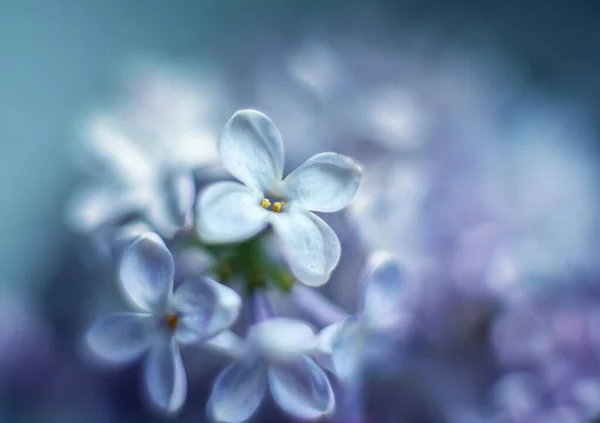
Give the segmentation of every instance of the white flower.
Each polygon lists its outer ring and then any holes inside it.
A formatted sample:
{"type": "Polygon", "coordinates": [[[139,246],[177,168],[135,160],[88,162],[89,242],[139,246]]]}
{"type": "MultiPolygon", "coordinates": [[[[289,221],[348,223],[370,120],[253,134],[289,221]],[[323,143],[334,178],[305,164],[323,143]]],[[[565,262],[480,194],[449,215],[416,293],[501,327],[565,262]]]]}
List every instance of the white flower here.
{"type": "Polygon", "coordinates": [[[207,412],[211,420],[228,423],[236,423],[245,421],[256,411],[264,396],[268,386],[275,401],[283,410],[297,418],[304,419],[318,419],[331,414],[335,408],[335,400],[332,388],[324,371],[308,355],[315,350],[317,339],[311,328],[303,322],[286,318],[272,318],[257,324],[251,328],[246,339],[244,356],[223,370],[216,381],[207,406],[207,412]]]}
{"type": "Polygon", "coordinates": [[[259,233],[270,223],[293,273],[299,280],[314,287],[325,283],[340,259],[340,244],[336,235],[329,226],[312,212],[336,212],[347,206],[358,189],[362,174],[361,166],[350,158],[334,153],[324,153],[313,156],[282,180],[284,156],[281,137],[276,127],[265,115],[253,110],[243,110],[235,113],[226,124],[218,145],[219,153],[225,168],[245,185],[235,182],[218,182],[206,188],[200,195],[198,201],[197,231],[205,242],[214,243],[240,242],[259,233]]]}
{"type": "Polygon", "coordinates": [[[189,280],[183,283],[173,292],[174,265],[172,256],[160,238],[155,233],[146,233],[131,244],[124,254],[120,269],[121,286],[126,297],[138,311],[112,314],[96,322],[87,334],[87,343],[93,352],[101,358],[113,363],[128,363],[147,353],[145,369],[145,383],[150,401],[160,409],[170,413],[176,412],[184,403],[187,387],[186,376],[179,350],[179,344],[204,342],[231,326],[239,314],[241,299],[234,291],[208,278],[189,280]]]}
{"type": "Polygon", "coordinates": [[[378,353],[377,349],[386,349],[402,331],[409,319],[408,303],[411,297],[410,288],[406,284],[401,270],[395,260],[383,253],[375,253],[371,260],[373,268],[366,280],[364,290],[364,300],[361,313],[350,316],[340,323],[335,323],[324,328],[319,335],[319,361],[333,370],[340,379],[346,383],[353,380],[358,374],[367,354],[378,353]],[[329,355],[331,365],[327,364],[329,355]]]}
{"type": "Polygon", "coordinates": [[[83,187],[73,198],[66,214],[70,225],[78,231],[87,232],[136,212],[149,222],[161,235],[170,237],[177,230],[191,223],[191,211],[196,195],[192,171],[202,166],[215,162],[217,157],[216,146],[205,109],[215,101],[210,95],[200,91],[195,82],[163,69],[153,67],[136,73],[135,83],[123,106],[118,103],[114,110],[94,114],[87,119],[83,128],[83,137],[79,152],[86,171],[91,173],[92,181],[83,187]]]}

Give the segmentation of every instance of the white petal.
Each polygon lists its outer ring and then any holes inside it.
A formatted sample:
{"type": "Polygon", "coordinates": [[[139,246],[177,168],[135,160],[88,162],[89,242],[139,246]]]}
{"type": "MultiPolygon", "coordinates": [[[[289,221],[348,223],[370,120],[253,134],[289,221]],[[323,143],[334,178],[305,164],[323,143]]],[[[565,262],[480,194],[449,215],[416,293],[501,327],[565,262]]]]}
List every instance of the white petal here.
{"type": "Polygon", "coordinates": [[[337,337],[339,330],[342,328],[343,322],[342,322],[329,325],[325,327],[319,332],[317,348],[316,352],[311,355],[320,365],[330,371],[335,372],[335,368],[332,355],[333,349],[333,345],[337,337]]]}
{"type": "Polygon", "coordinates": [[[166,305],[167,300],[172,292],[174,273],[174,264],[173,259],[168,249],[158,235],[150,232],[144,234],[130,245],[125,252],[120,265],[120,278],[122,288],[134,305],[146,311],[152,311],[159,310],[166,305]]]}
{"type": "Polygon", "coordinates": [[[120,218],[129,213],[142,210],[145,205],[145,200],[134,192],[119,187],[95,186],[89,186],[77,192],[70,200],[67,206],[66,220],[68,225],[73,229],[80,232],[88,232],[96,229],[103,225],[120,218]]]}
{"type": "Polygon", "coordinates": [[[362,177],[362,167],[352,159],[335,153],[321,153],[310,158],[285,178],[280,188],[284,196],[310,210],[322,212],[334,212],[345,208],[350,202],[356,193],[362,177]]]}
{"type": "Polygon", "coordinates": [[[157,181],[157,186],[152,187],[151,200],[149,207],[146,213],[148,219],[153,225],[159,233],[170,238],[177,231],[184,228],[190,219],[195,198],[195,187],[193,178],[191,174],[186,172],[179,172],[165,176],[163,180],[157,181]]]}
{"type": "Polygon", "coordinates": [[[99,357],[112,362],[123,363],[129,362],[137,358],[146,351],[152,342],[154,331],[156,328],[156,322],[153,316],[148,314],[134,313],[116,313],[107,316],[95,322],[88,332],[86,338],[87,344],[92,351],[99,357]]]}
{"type": "Polygon", "coordinates": [[[146,232],[152,232],[153,230],[149,224],[141,220],[135,220],[119,226],[116,230],[113,237],[113,246],[115,253],[118,257],[122,257],[123,253],[130,244],[146,232]]]}
{"type": "Polygon", "coordinates": [[[375,328],[393,328],[395,324],[400,324],[406,310],[402,309],[407,306],[405,299],[407,295],[407,289],[404,276],[400,267],[393,257],[380,253],[376,253],[371,259],[373,269],[367,277],[364,288],[364,303],[362,312],[365,325],[375,328]]]}
{"type": "Polygon", "coordinates": [[[329,325],[325,327],[319,332],[318,337],[318,350],[323,353],[327,354],[331,354],[333,349],[333,344],[336,338],[339,331],[342,327],[344,322],[340,322],[329,325]]]}
{"type": "Polygon", "coordinates": [[[202,277],[189,280],[180,285],[173,296],[171,307],[179,316],[180,320],[177,330],[177,340],[184,343],[205,341],[231,326],[238,317],[241,306],[241,299],[235,291],[206,277],[202,277]]]}
{"type": "Polygon", "coordinates": [[[103,174],[126,184],[135,184],[145,180],[151,175],[152,171],[148,157],[124,131],[122,121],[113,117],[104,115],[95,115],[85,125],[82,146],[86,151],[84,155],[94,163],[98,164],[103,174]]]}
{"type": "Polygon", "coordinates": [[[244,356],[247,352],[246,346],[243,340],[236,334],[228,330],[222,332],[210,339],[203,345],[210,349],[217,351],[230,357],[238,359],[244,356]]]}
{"type": "Polygon", "coordinates": [[[217,422],[236,423],[245,421],[256,411],[266,392],[267,382],[267,366],[261,359],[248,359],[247,360],[235,362],[224,369],[216,380],[210,397],[207,404],[207,413],[210,419],[217,422]]]}
{"type": "Polygon", "coordinates": [[[218,182],[209,186],[201,192],[198,199],[197,230],[198,234],[205,242],[214,243],[228,243],[239,242],[250,238],[265,228],[267,224],[267,211],[260,206],[262,195],[238,183],[232,182],[218,182]]]}
{"type": "Polygon", "coordinates": [[[176,135],[174,141],[175,143],[169,157],[172,164],[190,169],[196,169],[208,165],[218,163],[219,159],[216,142],[218,131],[208,130],[203,127],[207,124],[203,124],[200,128],[193,127],[190,129],[185,129],[176,135]]]}
{"type": "Polygon", "coordinates": [[[161,410],[171,413],[177,412],[184,404],[187,392],[187,379],[179,348],[174,338],[167,340],[163,340],[152,347],[147,358],[145,370],[145,382],[150,401],[161,410]]]}
{"type": "Polygon", "coordinates": [[[269,381],[271,393],[279,406],[288,413],[300,419],[315,419],[332,414],[335,408],[335,399],[332,388],[324,371],[310,358],[303,357],[299,360],[291,363],[272,364],[269,368],[269,381]]]}
{"type": "Polygon", "coordinates": [[[364,343],[360,324],[356,316],[349,316],[342,324],[337,333],[333,343],[332,356],[336,375],[343,383],[348,383],[357,378],[361,370],[362,366],[364,343]]]}
{"type": "Polygon", "coordinates": [[[264,321],[253,326],[249,329],[247,339],[247,345],[258,354],[270,360],[285,361],[294,360],[307,353],[314,351],[317,346],[317,339],[312,328],[304,322],[299,320],[287,318],[273,318],[264,321]]]}
{"type": "Polygon", "coordinates": [[[319,286],[327,282],[333,269],[337,266],[341,253],[341,247],[337,236],[331,228],[321,219],[312,213],[299,207],[290,207],[290,211],[283,213],[271,213],[270,218],[283,253],[287,260],[293,274],[301,281],[310,286],[319,286]]]}
{"type": "Polygon", "coordinates": [[[278,130],[268,117],[257,111],[251,110],[242,110],[235,113],[226,124],[218,144],[219,153],[225,168],[234,176],[248,186],[263,192],[270,190],[282,177],[284,156],[282,140],[278,130]]]}

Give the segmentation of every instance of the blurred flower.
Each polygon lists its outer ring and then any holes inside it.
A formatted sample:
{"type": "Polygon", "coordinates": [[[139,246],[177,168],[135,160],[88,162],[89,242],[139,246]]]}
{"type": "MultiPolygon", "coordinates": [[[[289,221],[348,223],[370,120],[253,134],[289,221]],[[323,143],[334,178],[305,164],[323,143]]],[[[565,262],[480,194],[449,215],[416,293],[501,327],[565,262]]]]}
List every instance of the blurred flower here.
{"type": "Polygon", "coordinates": [[[145,381],[150,400],[160,409],[170,413],[178,411],[184,403],[187,389],[186,375],[179,350],[179,343],[202,343],[231,326],[238,316],[241,300],[234,291],[208,278],[201,278],[184,282],[173,293],[174,265],[172,256],[162,241],[156,234],[146,233],[133,243],[125,252],[120,269],[120,277],[124,293],[138,312],[112,314],[96,322],[88,332],[87,341],[94,354],[111,362],[122,363],[131,362],[146,352],[145,381]]]}
{"type": "Polygon", "coordinates": [[[358,316],[354,315],[350,316],[340,323],[335,323],[324,328],[319,335],[321,352],[331,354],[333,367],[337,376],[346,383],[352,382],[363,368],[364,361],[377,355],[378,350],[390,349],[394,342],[399,340],[404,335],[411,318],[410,307],[410,288],[407,284],[398,263],[391,257],[384,253],[378,253],[371,257],[370,271],[366,279],[362,311],[358,316]]]}
{"type": "Polygon", "coordinates": [[[221,182],[210,185],[199,195],[198,204],[197,232],[204,241],[215,243],[239,242],[248,239],[262,231],[268,224],[272,224],[282,250],[295,276],[306,284],[315,286],[324,284],[339,261],[340,255],[340,244],[336,235],[329,226],[312,212],[337,212],[348,205],[359,186],[362,170],[358,164],[349,158],[333,153],[323,153],[312,157],[283,180],[283,144],[278,130],[266,116],[253,110],[237,111],[226,125],[219,143],[219,151],[225,168],[246,185],[233,182],[221,182]]]}
{"type": "Polygon", "coordinates": [[[142,215],[161,235],[169,237],[177,230],[190,224],[192,206],[195,199],[195,190],[192,172],[198,168],[214,162],[217,156],[215,143],[216,133],[214,110],[220,106],[213,89],[214,81],[203,81],[205,86],[199,85],[195,76],[175,72],[163,66],[151,63],[133,68],[129,82],[129,97],[109,111],[91,114],[85,122],[83,143],[78,152],[87,172],[91,171],[92,181],[75,195],[67,211],[69,224],[77,230],[87,232],[135,213],[142,215]]]}
{"type": "Polygon", "coordinates": [[[571,284],[568,288],[554,286],[528,293],[528,297],[509,304],[494,325],[492,341],[500,362],[507,371],[492,390],[491,400],[498,412],[511,414],[511,422],[542,421],[552,413],[568,410],[573,419],[564,421],[589,421],[600,414],[600,341],[597,328],[600,317],[598,310],[599,303],[596,289],[579,285],[575,290],[571,284]]]}
{"type": "Polygon", "coordinates": [[[245,344],[246,353],[244,357],[225,368],[216,381],[207,406],[209,417],[215,421],[233,423],[245,421],[256,411],[264,396],[268,386],[275,401],[284,411],[299,419],[318,419],[332,414],[336,405],[332,388],[324,371],[307,355],[315,350],[317,339],[310,326],[300,321],[286,318],[271,318],[258,323],[250,328],[245,344]]]}

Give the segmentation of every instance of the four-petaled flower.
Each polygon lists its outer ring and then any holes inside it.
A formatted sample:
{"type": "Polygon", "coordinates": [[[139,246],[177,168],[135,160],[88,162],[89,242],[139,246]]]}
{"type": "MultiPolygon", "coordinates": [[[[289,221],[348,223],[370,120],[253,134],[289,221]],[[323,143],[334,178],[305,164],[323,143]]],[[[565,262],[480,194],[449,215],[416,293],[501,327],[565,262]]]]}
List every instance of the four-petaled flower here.
{"type": "Polygon", "coordinates": [[[300,419],[318,419],[331,414],[335,408],[335,400],[332,388],[326,374],[309,355],[314,352],[317,344],[317,338],[310,326],[301,321],[285,318],[270,318],[251,327],[242,350],[241,358],[224,369],[216,380],[207,407],[207,413],[212,420],[227,423],[236,423],[245,421],[257,410],[269,386],[272,396],[277,404],[286,412],[300,419]]]}
{"type": "Polygon", "coordinates": [[[107,361],[119,363],[131,362],[147,352],[145,367],[145,383],[150,401],[161,410],[172,413],[180,409],[186,397],[187,385],[186,376],[178,344],[197,343],[206,341],[230,327],[237,318],[242,300],[233,290],[206,277],[184,281],[173,293],[174,263],[171,254],[161,239],[155,233],[146,233],[131,244],[124,254],[120,268],[121,286],[126,297],[139,312],[117,313],[101,319],[94,324],[87,334],[87,343],[93,352],[107,361]]]}
{"type": "Polygon", "coordinates": [[[270,223],[293,273],[300,281],[312,286],[317,286],[326,282],[339,260],[341,252],[339,240],[333,230],[321,219],[311,212],[336,212],[347,206],[357,191],[362,175],[362,167],[350,158],[334,153],[322,153],[312,157],[283,179],[283,169],[284,157],[282,139],[276,127],[265,115],[253,110],[243,110],[235,113],[227,123],[218,144],[219,153],[224,167],[244,185],[236,182],[216,182],[201,192],[198,201],[197,232],[205,242],[214,243],[238,242],[251,238],[260,232],[270,223]]]}
{"type": "Polygon", "coordinates": [[[196,82],[185,76],[159,66],[136,73],[134,92],[125,98],[124,105],[111,112],[93,114],[86,122],[81,146],[83,163],[86,171],[91,173],[92,181],[77,192],[68,207],[67,222],[76,230],[84,232],[91,231],[135,213],[150,223],[161,236],[170,238],[175,232],[191,224],[193,206],[196,194],[192,171],[217,161],[216,143],[212,140],[213,130],[207,118],[209,108],[213,106],[214,99],[203,92],[196,82]]]}
{"type": "Polygon", "coordinates": [[[348,316],[343,322],[333,324],[324,328],[319,335],[319,346],[320,358],[327,367],[331,367],[341,381],[346,383],[350,382],[358,376],[367,357],[383,352],[403,334],[411,320],[410,307],[409,303],[412,295],[411,286],[407,285],[401,269],[396,261],[390,256],[384,253],[375,253],[371,259],[371,269],[365,281],[362,311],[357,315],[348,316]]]}

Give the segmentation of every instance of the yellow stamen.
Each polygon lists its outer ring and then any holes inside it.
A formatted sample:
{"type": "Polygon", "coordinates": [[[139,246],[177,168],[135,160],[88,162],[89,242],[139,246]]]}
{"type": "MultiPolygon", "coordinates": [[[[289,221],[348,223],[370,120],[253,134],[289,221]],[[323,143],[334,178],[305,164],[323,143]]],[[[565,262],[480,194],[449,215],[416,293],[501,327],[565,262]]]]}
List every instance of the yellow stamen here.
{"type": "Polygon", "coordinates": [[[176,329],[179,320],[177,315],[169,313],[166,317],[166,323],[168,328],[173,331],[174,330],[176,329]]]}
{"type": "Polygon", "coordinates": [[[266,198],[262,200],[261,205],[264,209],[268,209],[272,203],[266,198]]]}
{"type": "Polygon", "coordinates": [[[277,213],[281,212],[282,209],[285,203],[282,201],[280,202],[275,202],[273,205],[272,210],[277,213]]]}

